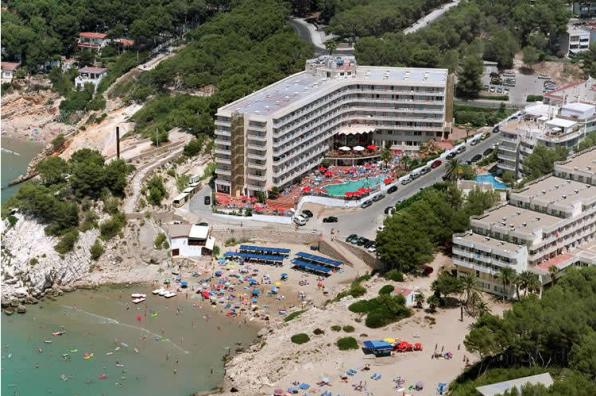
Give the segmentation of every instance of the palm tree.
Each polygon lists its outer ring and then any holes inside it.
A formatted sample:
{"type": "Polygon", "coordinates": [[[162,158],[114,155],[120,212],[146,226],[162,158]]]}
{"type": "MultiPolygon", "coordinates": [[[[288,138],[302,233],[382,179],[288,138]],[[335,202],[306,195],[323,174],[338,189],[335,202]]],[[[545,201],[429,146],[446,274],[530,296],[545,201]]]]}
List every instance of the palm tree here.
{"type": "Polygon", "coordinates": [[[550,276],[553,287],[555,285],[558,274],[559,274],[560,270],[556,265],[552,265],[554,266],[549,267],[548,271],[550,276]]]}
{"type": "Polygon", "coordinates": [[[514,269],[509,267],[502,267],[499,271],[499,277],[501,280],[506,298],[510,298],[510,290],[509,290],[513,280],[516,274],[514,269]]]}
{"type": "Polygon", "coordinates": [[[459,177],[460,163],[458,159],[454,158],[450,160],[449,160],[447,164],[445,176],[445,179],[451,181],[457,181],[459,177]]]}
{"type": "Polygon", "coordinates": [[[521,276],[521,274],[515,274],[511,281],[511,283],[515,288],[515,292],[516,298],[519,302],[520,296],[520,291],[522,288],[523,284],[523,280],[521,276]]]}
{"type": "Polygon", "coordinates": [[[462,282],[463,290],[466,295],[465,303],[466,307],[469,307],[472,300],[471,298],[474,292],[476,291],[477,287],[477,282],[475,276],[470,273],[469,273],[462,277],[462,282]]]}
{"type": "Polygon", "coordinates": [[[417,293],[415,297],[416,307],[418,308],[422,308],[424,303],[425,299],[424,295],[420,292],[418,293],[417,293]]]}
{"type": "Polygon", "coordinates": [[[528,271],[524,271],[519,275],[520,281],[520,286],[524,291],[524,296],[526,296],[528,292],[536,292],[540,290],[542,285],[539,278],[537,274],[528,271]]]}

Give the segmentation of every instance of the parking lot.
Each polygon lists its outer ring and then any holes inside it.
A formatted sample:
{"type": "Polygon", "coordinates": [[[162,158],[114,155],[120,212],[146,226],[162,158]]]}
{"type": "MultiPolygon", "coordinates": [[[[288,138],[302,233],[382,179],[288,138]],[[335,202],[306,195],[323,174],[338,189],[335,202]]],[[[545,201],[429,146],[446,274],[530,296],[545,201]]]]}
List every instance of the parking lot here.
{"type": "Polygon", "coordinates": [[[498,85],[494,84],[491,84],[490,70],[487,70],[483,75],[481,80],[484,87],[488,93],[498,95],[509,94],[509,103],[516,105],[525,105],[527,96],[532,95],[544,95],[544,82],[549,79],[545,78],[541,78],[538,74],[527,75],[516,71],[501,75],[501,77],[503,84],[498,85]]]}

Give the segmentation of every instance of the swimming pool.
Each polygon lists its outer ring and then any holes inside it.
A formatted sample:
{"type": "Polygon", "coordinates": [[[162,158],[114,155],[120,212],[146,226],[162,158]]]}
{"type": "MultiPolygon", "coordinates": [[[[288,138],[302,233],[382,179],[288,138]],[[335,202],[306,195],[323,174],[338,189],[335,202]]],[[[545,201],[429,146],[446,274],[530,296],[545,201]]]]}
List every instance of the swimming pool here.
{"type": "Polygon", "coordinates": [[[475,181],[481,183],[488,183],[492,184],[495,189],[499,189],[503,190],[508,188],[508,186],[504,183],[496,179],[493,175],[489,174],[484,174],[476,176],[475,181]]]}
{"type": "Polygon", "coordinates": [[[324,188],[330,196],[340,197],[344,197],[346,192],[350,192],[357,191],[359,188],[364,187],[371,188],[376,186],[381,183],[383,177],[368,177],[370,178],[365,178],[354,181],[349,181],[344,183],[336,184],[332,184],[325,187],[324,188]]]}

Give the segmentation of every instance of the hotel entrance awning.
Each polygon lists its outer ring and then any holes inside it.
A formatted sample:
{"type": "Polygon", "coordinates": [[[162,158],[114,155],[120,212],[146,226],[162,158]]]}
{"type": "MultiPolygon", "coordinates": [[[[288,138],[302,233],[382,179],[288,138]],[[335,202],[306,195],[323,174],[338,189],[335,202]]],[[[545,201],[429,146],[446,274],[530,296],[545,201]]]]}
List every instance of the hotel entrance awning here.
{"type": "Polygon", "coordinates": [[[369,133],[373,132],[376,128],[376,126],[372,125],[358,124],[354,124],[354,125],[344,127],[339,130],[338,134],[343,135],[352,135],[369,133]]]}

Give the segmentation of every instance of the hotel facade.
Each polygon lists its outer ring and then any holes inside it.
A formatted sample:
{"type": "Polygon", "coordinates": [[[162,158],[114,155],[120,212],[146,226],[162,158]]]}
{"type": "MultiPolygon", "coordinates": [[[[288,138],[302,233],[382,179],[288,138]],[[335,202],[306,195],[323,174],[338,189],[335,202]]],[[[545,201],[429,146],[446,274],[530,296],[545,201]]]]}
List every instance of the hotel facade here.
{"type": "Polygon", "coordinates": [[[471,231],[453,236],[453,260],[459,276],[469,273],[474,273],[482,290],[496,294],[512,296],[513,291],[509,288],[505,290],[499,275],[501,268],[511,268],[517,273],[531,271],[539,275],[543,284],[550,282],[549,267],[556,265],[560,271],[572,265],[596,265],[596,149],[591,149],[563,162],[556,163],[553,175],[539,179],[519,190],[510,193],[508,203],[471,218],[471,231]]]}
{"type": "Polygon", "coordinates": [[[296,182],[322,162],[328,152],[341,146],[364,146],[372,144],[406,152],[415,152],[424,141],[447,138],[451,129],[453,93],[453,82],[446,69],[429,69],[358,66],[354,57],[321,56],[307,61],[305,70],[293,75],[218,109],[215,125],[216,192],[254,196],[258,192],[265,192],[274,187],[283,189],[296,182]]]}

